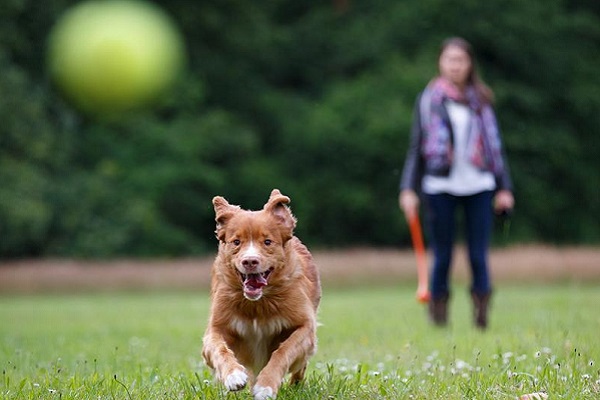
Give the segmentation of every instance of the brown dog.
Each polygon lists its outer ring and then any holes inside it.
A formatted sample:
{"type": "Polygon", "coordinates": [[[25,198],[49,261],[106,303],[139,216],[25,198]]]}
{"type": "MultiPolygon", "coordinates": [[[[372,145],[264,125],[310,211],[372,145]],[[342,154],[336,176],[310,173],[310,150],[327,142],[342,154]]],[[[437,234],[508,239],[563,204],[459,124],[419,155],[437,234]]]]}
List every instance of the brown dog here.
{"type": "Polygon", "coordinates": [[[297,222],[287,205],[291,200],[275,188],[261,211],[248,211],[229,204],[223,197],[214,197],[213,204],[216,215],[216,235],[219,241],[219,249],[212,268],[211,297],[211,306],[208,326],[203,339],[203,356],[207,365],[214,370],[216,377],[231,391],[241,390],[250,382],[254,399],[259,400],[276,397],[279,388],[286,374],[291,373],[290,383],[296,383],[303,379],[309,358],[316,352],[316,316],[321,294],[320,279],[310,252],[293,233],[297,222]]]}

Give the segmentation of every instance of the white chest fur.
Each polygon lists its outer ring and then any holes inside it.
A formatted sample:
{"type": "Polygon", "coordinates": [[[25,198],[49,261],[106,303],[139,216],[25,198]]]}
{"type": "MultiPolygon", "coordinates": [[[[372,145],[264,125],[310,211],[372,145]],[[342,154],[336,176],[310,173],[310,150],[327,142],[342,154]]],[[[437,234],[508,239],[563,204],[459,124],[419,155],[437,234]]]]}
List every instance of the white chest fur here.
{"type": "Polygon", "coordinates": [[[272,342],[272,338],[279,334],[283,331],[291,327],[290,322],[284,318],[274,318],[261,323],[257,320],[251,320],[233,319],[230,323],[230,328],[239,335],[246,344],[248,349],[253,355],[254,364],[255,369],[261,369],[267,362],[270,356],[268,347],[272,342]]]}

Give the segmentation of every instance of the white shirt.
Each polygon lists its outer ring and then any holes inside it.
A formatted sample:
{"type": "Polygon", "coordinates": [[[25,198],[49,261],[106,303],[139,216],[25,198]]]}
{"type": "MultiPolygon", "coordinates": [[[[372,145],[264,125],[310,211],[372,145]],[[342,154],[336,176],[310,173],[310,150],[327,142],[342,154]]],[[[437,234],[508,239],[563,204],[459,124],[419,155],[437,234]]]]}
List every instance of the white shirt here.
{"type": "Polygon", "coordinates": [[[439,176],[425,175],[423,178],[422,187],[425,194],[435,194],[446,193],[458,196],[464,196],[476,194],[485,191],[496,189],[495,176],[490,172],[482,171],[471,164],[466,153],[472,113],[467,105],[451,101],[446,104],[454,135],[453,160],[449,176],[445,177],[439,176]]]}

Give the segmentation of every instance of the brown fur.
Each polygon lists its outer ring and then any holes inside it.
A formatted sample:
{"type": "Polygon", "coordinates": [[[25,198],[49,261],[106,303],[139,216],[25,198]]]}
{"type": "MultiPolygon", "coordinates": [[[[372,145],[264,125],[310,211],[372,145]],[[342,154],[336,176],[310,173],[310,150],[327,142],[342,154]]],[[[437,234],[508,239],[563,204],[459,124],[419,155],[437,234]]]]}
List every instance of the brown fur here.
{"type": "Polygon", "coordinates": [[[296,383],[303,379],[308,360],[316,351],[316,315],[321,295],[319,275],[309,251],[293,233],[296,221],[287,205],[290,199],[275,189],[261,211],[248,211],[229,204],[224,198],[218,196],[213,199],[217,225],[216,234],[219,241],[219,249],[212,269],[210,318],[203,342],[203,356],[207,365],[213,369],[216,376],[229,390],[240,390],[250,382],[255,400],[275,398],[286,373],[291,373],[290,383],[296,383]]]}

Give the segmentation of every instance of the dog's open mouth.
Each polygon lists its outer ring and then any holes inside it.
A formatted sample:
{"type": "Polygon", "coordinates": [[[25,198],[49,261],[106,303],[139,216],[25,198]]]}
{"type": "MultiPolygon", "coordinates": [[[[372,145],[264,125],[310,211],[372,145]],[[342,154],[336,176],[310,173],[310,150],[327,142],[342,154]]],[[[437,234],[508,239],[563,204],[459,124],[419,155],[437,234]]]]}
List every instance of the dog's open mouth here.
{"type": "Polygon", "coordinates": [[[258,300],[262,295],[262,288],[268,285],[268,279],[273,269],[273,267],[261,273],[257,273],[245,274],[238,271],[243,283],[244,295],[247,299],[252,300],[258,300]]]}

